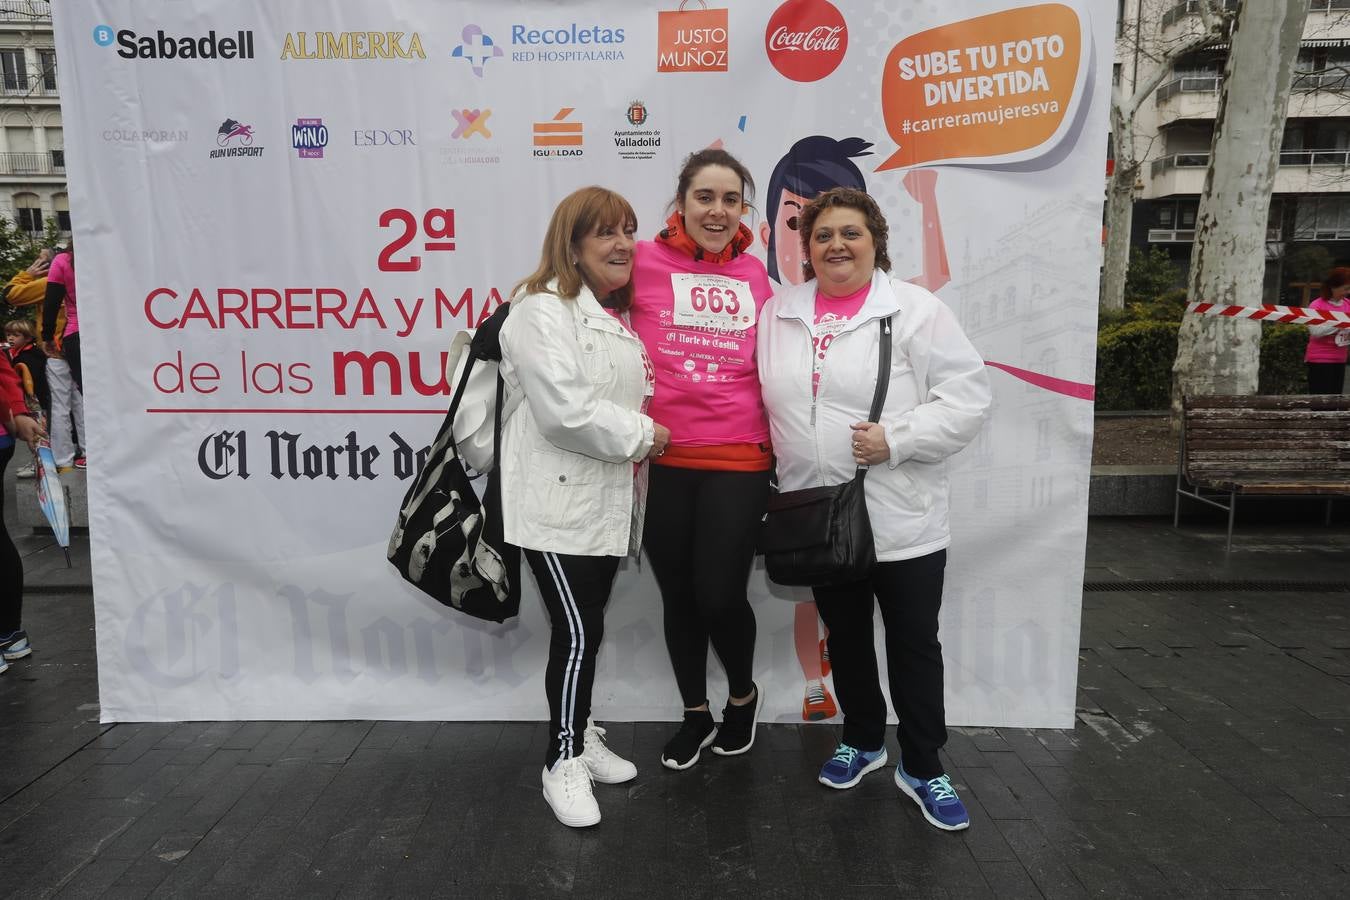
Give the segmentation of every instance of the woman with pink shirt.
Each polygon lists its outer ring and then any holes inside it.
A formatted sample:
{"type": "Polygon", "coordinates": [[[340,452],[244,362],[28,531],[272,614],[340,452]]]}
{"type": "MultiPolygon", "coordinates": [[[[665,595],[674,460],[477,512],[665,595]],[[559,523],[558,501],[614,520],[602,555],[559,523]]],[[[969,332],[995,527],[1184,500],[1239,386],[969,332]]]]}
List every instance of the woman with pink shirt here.
{"type": "MultiPolygon", "coordinates": [[[[1350,336],[1350,329],[1329,325],[1318,325],[1309,327],[1310,336],[1305,358],[1308,374],[1308,393],[1313,394],[1340,394],[1343,390],[1350,336]]],[[[1309,304],[1312,309],[1345,313],[1350,311],[1350,268],[1338,267],[1331,270],[1323,281],[1323,294],[1309,304]]]]}
{"type": "Polygon", "coordinates": [[[637,243],[631,321],[655,367],[656,387],[649,414],[671,429],[670,446],[652,461],[643,544],[663,596],[665,637],[684,708],[684,723],[663,749],[662,764],[677,771],[691,767],[708,745],[719,755],[737,755],[751,749],[762,696],[752,679],[756,624],[747,596],[747,582],[770,481],[772,457],[756,365],[756,328],[760,311],[772,292],[764,264],[746,253],[754,239],[741,220],[754,185],[747,168],[722,149],[705,149],[689,156],[679,174],[673,212],[655,240],[637,243]],[[710,643],[726,671],[729,693],[720,728],[714,722],[706,693],[707,650],[710,643]]]}

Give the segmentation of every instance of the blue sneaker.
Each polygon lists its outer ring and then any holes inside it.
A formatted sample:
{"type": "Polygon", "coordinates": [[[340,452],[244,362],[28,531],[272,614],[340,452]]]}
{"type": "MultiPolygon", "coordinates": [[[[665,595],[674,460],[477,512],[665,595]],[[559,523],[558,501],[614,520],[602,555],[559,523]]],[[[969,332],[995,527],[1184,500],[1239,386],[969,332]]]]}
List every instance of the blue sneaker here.
{"type": "Polygon", "coordinates": [[[903,770],[903,762],[896,764],[895,781],[900,790],[918,804],[928,822],[937,828],[948,831],[964,830],[969,827],[969,815],[946,774],[930,779],[919,779],[911,776],[903,770]]]}
{"type": "Polygon", "coordinates": [[[6,660],[14,660],[30,656],[32,649],[26,631],[18,630],[6,636],[0,636],[0,655],[6,660]]]}
{"type": "Polygon", "coordinates": [[[887,764],[888,758],[886,749],[883,747],[875,751],[863,751],[841,742],[837,748],[833,757],[825,763],[817,780],[827,787],[838,789],[846,789],[854,787],[864,775],[887,764]]]}

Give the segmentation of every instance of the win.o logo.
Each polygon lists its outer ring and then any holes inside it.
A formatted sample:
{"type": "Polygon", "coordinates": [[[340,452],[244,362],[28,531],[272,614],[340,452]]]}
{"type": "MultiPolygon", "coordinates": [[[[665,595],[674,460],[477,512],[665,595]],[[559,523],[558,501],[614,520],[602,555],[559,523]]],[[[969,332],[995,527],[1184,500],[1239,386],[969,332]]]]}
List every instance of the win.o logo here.
{"type": "Polygon", "coordinates": [[[98,25],[93,30],[93,39],[97,45],[103,47],[109,46],[115,41],[115,32],[109,26],[103,25],[98,25]]]}

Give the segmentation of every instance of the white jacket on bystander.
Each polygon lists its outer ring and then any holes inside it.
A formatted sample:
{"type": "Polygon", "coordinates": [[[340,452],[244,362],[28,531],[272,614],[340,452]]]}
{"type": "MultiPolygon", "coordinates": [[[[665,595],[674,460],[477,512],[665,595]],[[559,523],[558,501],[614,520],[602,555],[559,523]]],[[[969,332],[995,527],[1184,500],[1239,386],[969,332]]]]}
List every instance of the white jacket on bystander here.
{"type": "Polygon", "coordinates": [[[880,419],[891,453],[888,465],[872,467],[864,483],[878,561],[895,561],[927,555],[950,545],[946,459],[967,445],[979,432],[992,399],[983,359],[965,335],[951,311],[929,291],[876,271],[865,303],[828,347],[815,397],[812,393],[813,345],[816,281],[787,287],[772,298],[761,316],[758,334],[758,367],[770,424],[780,490],[789,491],[850,481],[856,470],[851,451],[851,424],[867,420],[876,382],[881,319],[891,315],[893,348],[888,391],[880,419]]]}
{"type": "Polygon", "coordinates": [[[508,388],[522,393],[524,399],[503,426],[501,467],[504,539],[523,548],[566,554],[623,556],[636,553],[641,538],[645,493],[645,458],[654,441],[653,421],[641,411],[651,388],[642,343],[583,286],[576,299],[564,299],[548,292],[514,297],[510,314],[501,331],[502,373],[508,388]]]}

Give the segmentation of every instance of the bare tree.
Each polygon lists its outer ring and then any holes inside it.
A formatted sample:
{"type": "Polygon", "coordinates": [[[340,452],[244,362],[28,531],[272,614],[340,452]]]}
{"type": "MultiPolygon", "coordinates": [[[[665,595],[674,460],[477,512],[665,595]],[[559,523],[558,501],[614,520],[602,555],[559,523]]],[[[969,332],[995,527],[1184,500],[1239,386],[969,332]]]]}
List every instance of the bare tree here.
{"type": "MultiPolygon", "coordinates": [[[[1268,213],[1278,165],[1291,82],[1308,12],[1308,0],[1249,0],[1242,5],[1235,22],[1220,97],[1205,184],[1199,205],[1188,287],[1189,300],[1255,307],[1261,303],[1268,213]]],[[[1174,419],[1179,415],[1181,396],[1219,393],[1250,394],[1257,390],[1261,324],[1252,320],[1187,316],[1182,323],[1174,367],[1173,398],[1174,419]]]]}
{"type": "Polygon", "coordinates": [[[1172,66],[1180,58],[1226,34],[1233,16],[1224,0],[1193,0],[1201,22],[1199,30],[1193,27],[1168,39],[1155,20],[1138,18],[1122,32],[1120,44],[1129,44],[1131,55],[1137,55],[1152,73],[1140,81],[1130,81],[1131,94],[1125,95],[1124,77],[1114,86],[1110,114],[1115,168],[1108,183],[1105,221],[1107,233],[1100,303],[1102,309],[1121,309],[1124,305],[1124,292],[1130,252],[1135,185],[1157,137],[1156,130],[1150,135],[1141,134],[1135,121],[1141,107],[1172,72],[1172,66]]]}

